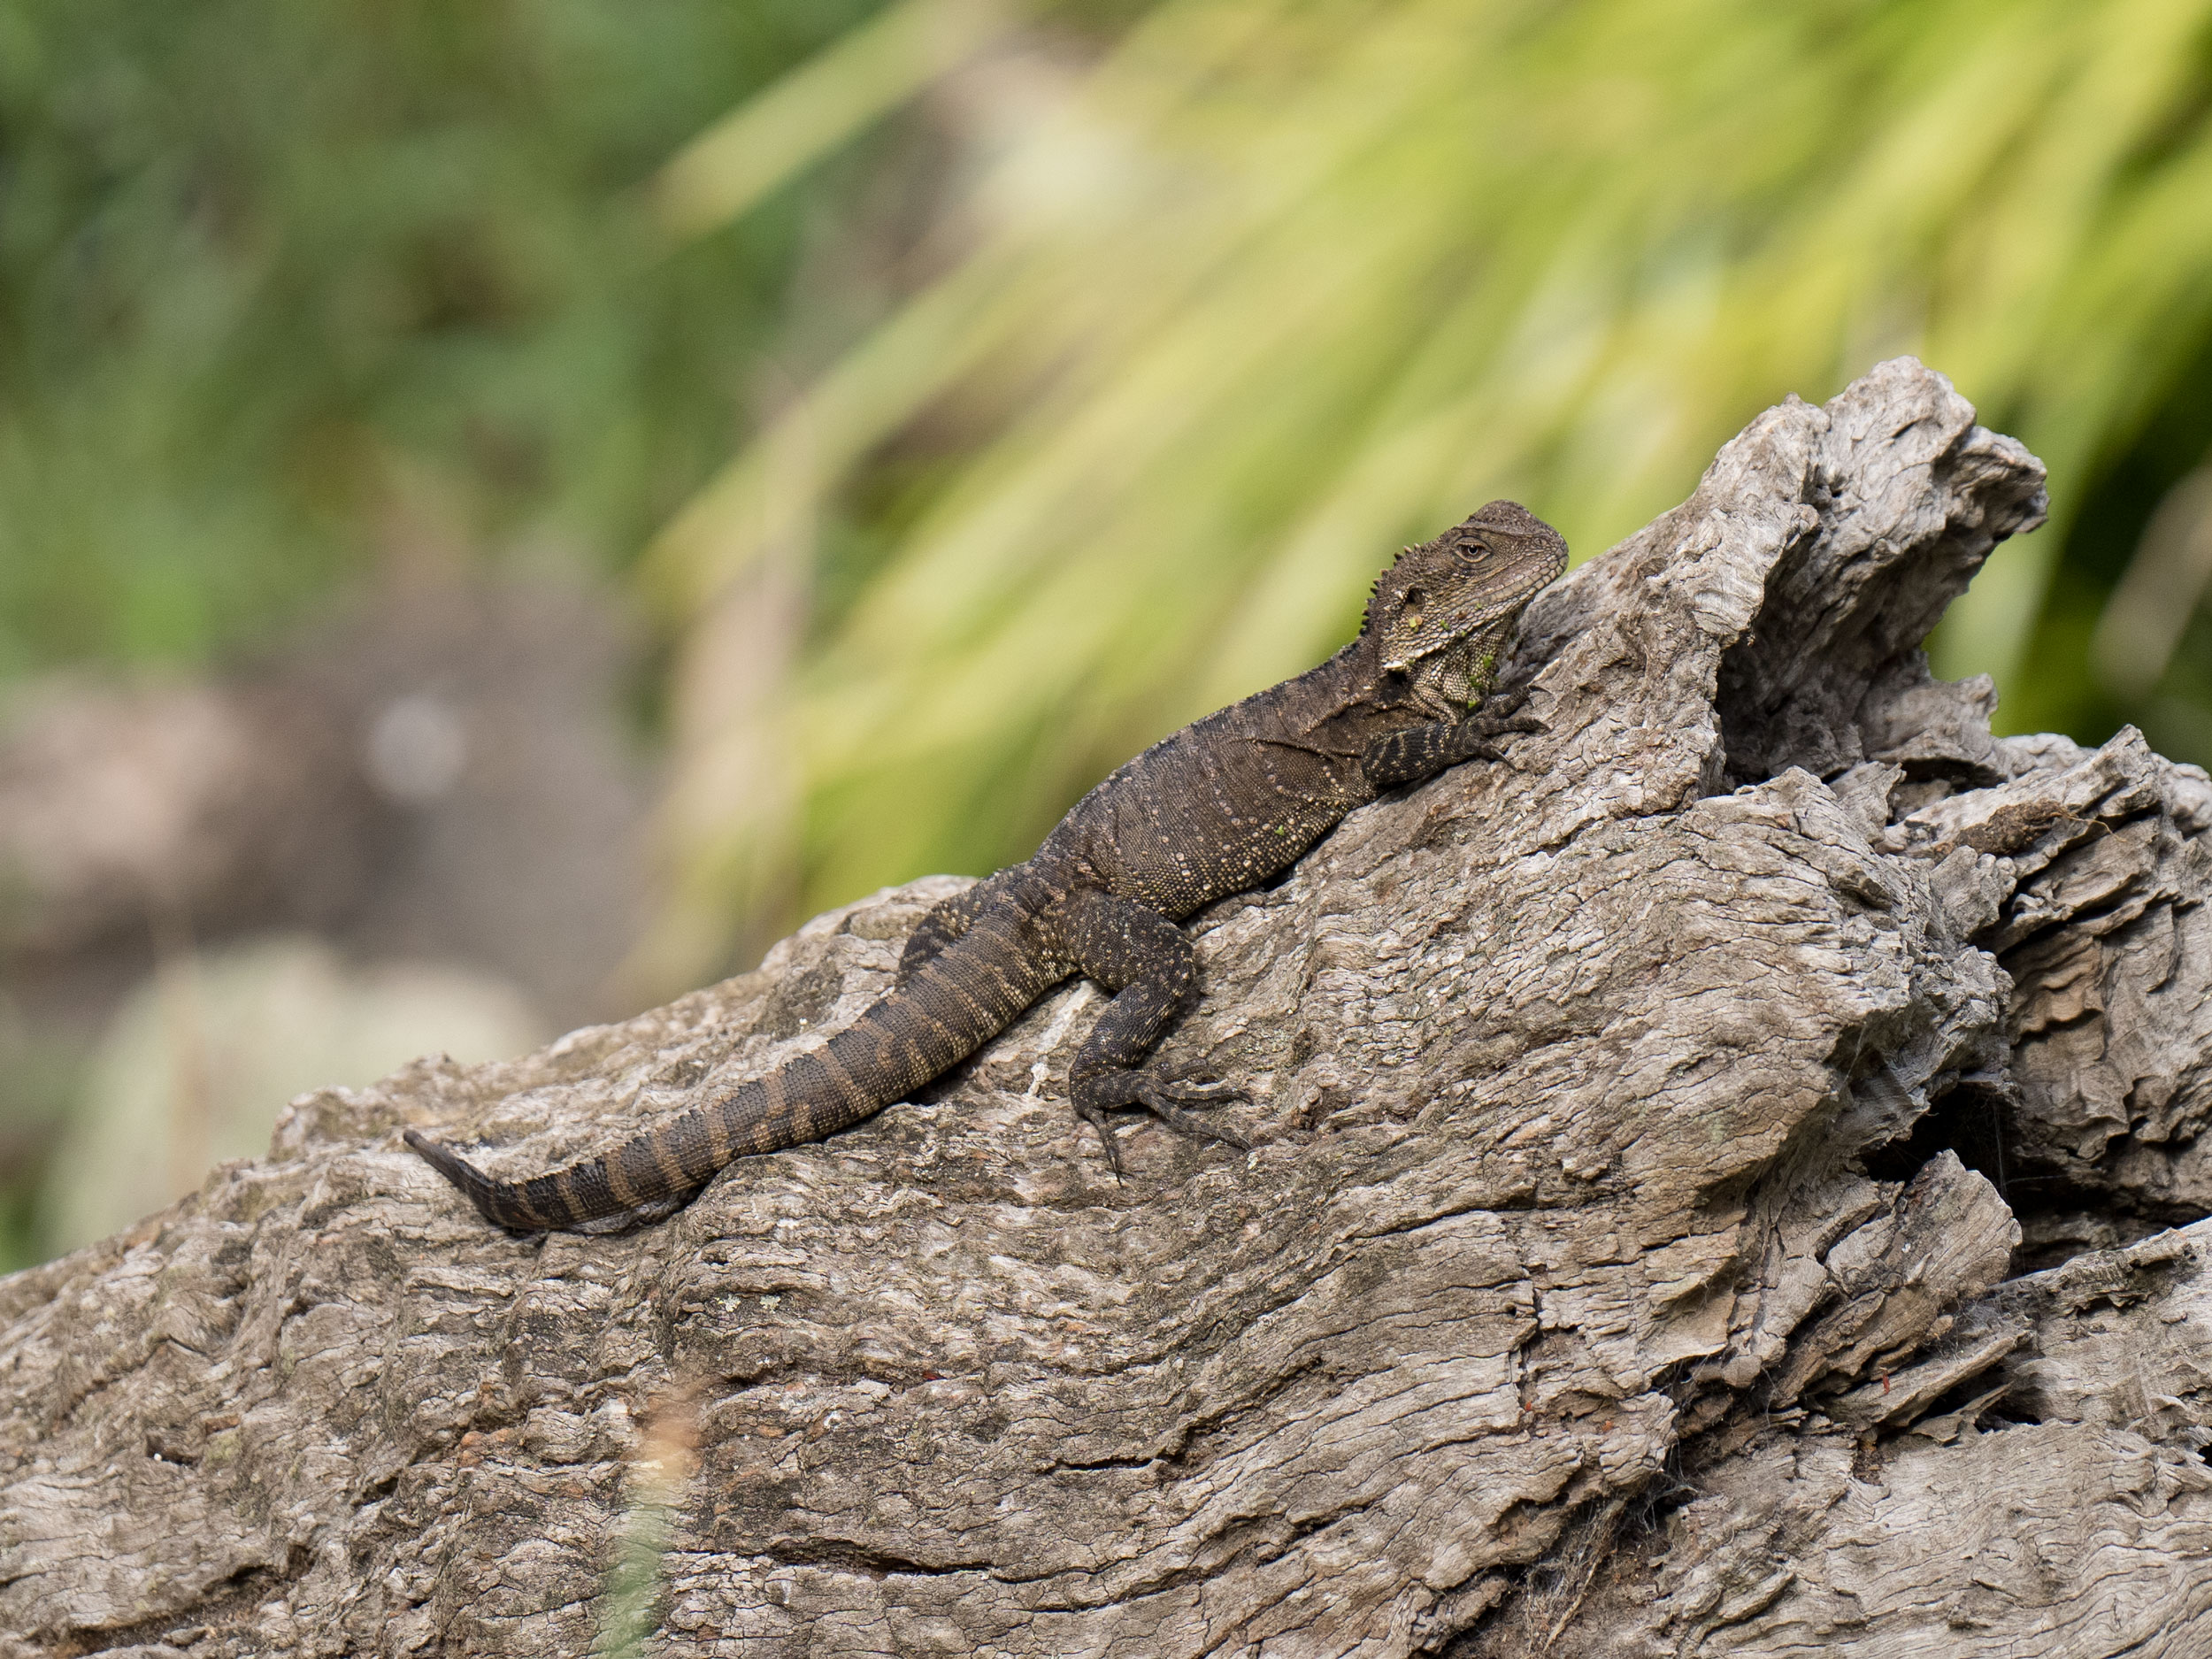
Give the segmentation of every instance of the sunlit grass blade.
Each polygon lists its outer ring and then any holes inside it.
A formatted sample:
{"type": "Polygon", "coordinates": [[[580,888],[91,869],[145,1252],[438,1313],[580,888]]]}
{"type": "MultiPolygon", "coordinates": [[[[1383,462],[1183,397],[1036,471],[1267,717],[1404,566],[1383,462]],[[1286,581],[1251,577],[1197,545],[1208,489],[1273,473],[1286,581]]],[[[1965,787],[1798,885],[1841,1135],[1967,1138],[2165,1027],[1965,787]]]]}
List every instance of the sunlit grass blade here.
{"type": "Polygon", "coordinates": [[[773,189],[833,150],[1008,30],[1018,8],[994,0],[903,0],[849,33],[829,50],[710,127],[666,163],[648,188],[654,214],[671,236],[681,241],[706,233],[738,217],[773,189]]]}

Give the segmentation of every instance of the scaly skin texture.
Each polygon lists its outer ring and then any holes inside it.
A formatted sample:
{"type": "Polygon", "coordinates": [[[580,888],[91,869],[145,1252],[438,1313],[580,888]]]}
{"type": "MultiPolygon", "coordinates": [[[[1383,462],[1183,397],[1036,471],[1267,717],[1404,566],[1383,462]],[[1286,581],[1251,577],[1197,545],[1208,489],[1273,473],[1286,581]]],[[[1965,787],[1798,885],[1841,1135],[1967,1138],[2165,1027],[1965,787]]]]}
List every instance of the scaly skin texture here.
{"type": "Polygon", "coordinates": [[[1502,758],[1491,740],[1530,723],[1483,706],[1509,635],[1530,598],[1565,569],[1567,547],[1555,531],[1516,503],[1496,501],[1435,540],[1409,549],[1379,579],[1360,635],[1322,665],[1190,725],[1133,759],[1084,796],[1031,858],[936,906],[908,941],[895,988],[818,1049],[591,1159],[523,1182],[500,1182],[412,1129],[404,1137],[494,1224],[513,1231],[607,1230],[672,1214],[733,1158],[820,1140],[872,1114],[973,1054],[1052,986],[1079,971],[1115,994],[1071,1068],[1072,1108],[1100,1132],[1110,1163],[1120,1169],[1110,1113],[1141,1105],[1175,1130],[1243,1146],[1241,1139],[1193,1111],[1231,1091],[1158,1078],[1141,1063],[1195,993],[1195,957],[1179,919],[1283,871],[1356,805],[1465,760],[1502,758]]]}

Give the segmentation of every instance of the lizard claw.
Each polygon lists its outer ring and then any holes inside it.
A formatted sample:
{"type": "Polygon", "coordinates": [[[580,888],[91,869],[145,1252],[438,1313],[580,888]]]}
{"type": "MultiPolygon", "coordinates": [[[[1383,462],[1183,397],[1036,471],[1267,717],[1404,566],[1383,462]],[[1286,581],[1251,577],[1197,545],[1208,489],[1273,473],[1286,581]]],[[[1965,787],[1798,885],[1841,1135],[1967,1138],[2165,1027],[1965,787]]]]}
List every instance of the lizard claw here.
{"type": "Polygon", "coordinates": [[[1475,725],[1486,735],[1498,735],[1509,733],[1534,734],[1547,733],[1551,729],[1547,722],[1538,717],[1517,709],[1478,715],[1475,725]]]}
{"type": "Polygon", "coordinates": [[[1206,1083],[1180,1079],[1151,1079],[1140,1074],[1139,1100],[1156,1110],[1153,1097],[1156,1095],[1184,1104],[1200,1104],[1228,1100],[1243,1100],[1247,1097],[1238,1085],[1225,1080],[1206,1083]]]}
{"type": "Polygon", "coordinates": [[[1095,1128],[1100,1138],[1108,1162],[1118,1183],[1124,1179],[1124,1167],[1111,1118],[1104,1109],[1078,1100],[1073,1105],[1078,1116],[1095,1128]]]}
{"type": "Polygon", "coordinates": [[[1163,1125],[1189,1139],[1217,1141],[1244,1151],[1250,1151],[1252,1143],[1240,1133],[1224,1125],[1211,1122],[1179,1106],[1147,1101],[1148,1107],[1163,1125]]]}
{"type": "Polygon", "coordinates": [[[1477,715],[1471,723],[1477,740],[1465,745],[1463,757],[1466,759],[1496,763],[1509,758],[1503,748],[1490,740],[1509,733],[1540,733],[1551,730],[1548,724],[1535,716],[1510,710],[1477,715]]]}
{"type": "Polygon", "coordinates": [[[1236,1085],[1225,1081],[1208,1084],[1139,1077],[1135,1092],[1139,1102],[1164,1126],[1188,1138],[1217,1141],[1248,1151],[1251,1143],[1237,1130],[1198,1115],[1190,1107],[1210,1105],[1229,1100],[1244,1101],[1247,1097],[1236,1085]]]}
{"type": "Polygon", "coordinates": [[[1486,736],[1508,732],[1540,733],[1550,730],[1548,724],[1527,711],[1527,703],[1533,689],[1532,684],[1525,682],[1509,690],[1494,694],[1476,713],[1475,722],[1486,736]]]}

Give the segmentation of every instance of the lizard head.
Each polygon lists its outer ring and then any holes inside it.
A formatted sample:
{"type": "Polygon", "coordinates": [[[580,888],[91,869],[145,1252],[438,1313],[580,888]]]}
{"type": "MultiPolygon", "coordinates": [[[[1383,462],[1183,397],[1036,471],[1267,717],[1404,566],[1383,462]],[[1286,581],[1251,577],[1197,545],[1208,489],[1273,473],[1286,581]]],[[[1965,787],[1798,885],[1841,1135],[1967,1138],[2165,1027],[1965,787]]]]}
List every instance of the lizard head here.
{"type": "Polygon", "coordinates": [[[1464,708],[1488,694],[1506,639],[1530,598],[1565,571],[1567,546],[1556,531],[1516,503],[1497,500],[1432,541],[1409,549],[1378,579],[1363,631],[1374,642],[1383,672],[1408,676],[1421,701],[1464,708]]]}

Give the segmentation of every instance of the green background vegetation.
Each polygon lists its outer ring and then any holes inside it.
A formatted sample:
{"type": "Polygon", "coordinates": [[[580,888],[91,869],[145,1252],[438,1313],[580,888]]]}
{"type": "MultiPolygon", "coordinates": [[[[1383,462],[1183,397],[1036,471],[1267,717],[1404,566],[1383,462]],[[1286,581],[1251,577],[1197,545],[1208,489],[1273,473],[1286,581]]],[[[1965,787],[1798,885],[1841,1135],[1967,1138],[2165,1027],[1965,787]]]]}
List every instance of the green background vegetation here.
{"type": "MultiPolygon", "coordinates": [[[[2153,512],[2212,439],[2202,364],[2212,326],[2212,168],[2207,0],[1837,0],[1780,8],[1749,0],[1404,0],[1394,4],[1163,0],[1085,52],[1052,57],[1002,13],[1008,47],[972,77],[964,99],[1022,106],[941,209],[955,250],[776,413],[656,542],[641,577],[685,625],[748,602],[780,560],[816,580],[809,641],[773,696],[677,703],[682,754],[735,757],[782,787],[677,795],[668,826],[692,881],[675,918],[795,915],[928,869],[980,870],[1021,856],[1074,795],[1133,749],[1201,712],[1316,661],[1349,630],[1379,557],[1499,495],[1526,500],[1586,557],[1680,498],[1724,439],[1787,392],[1821,400],[1884,356],[1916,352],[2051,465],[2053,528],[2001,549],[1933,645],[1940,670],[1995,676],[2010,730],[2059,728],[2094,742],[2130,718],[2180,757],[2212,757],[2202,619],[2177,639],[2155,618],[2192,612],[2211,561],[2185,524],[2163,539],[2131,607],[2108,605],[2153,512]]],[[[770,98],[679,161],[693,234],[772,195],[764,155],[795,173],[847,130],[770,98]],[[717,156],[730,166],[723,213],[701,208],[717,156]]],[[[851,42],[807,72],[815,105],[864,111],[875,59],[851,42]]],[[[687,920],[663,936],[667,980],[695,977],[726,937],[687,920]]],[[[905,0],[855,40],[977,16],[958,0],[905,0]]]]}
{"type": "Polygon", "coordinates": [[[790,273],[808,237],[813,196],[791,192],[736,229],[671,256],[635,189],[673,148],[866,11],[850,0],[646,0],[620,7],[584,0],[453,6],[426,0],[216,0],[176,7],[106,0],[9,0],[0,27],[0,674],[79,660],[198,662],[245,649],[311,600],[391,554],[396,518],[435,516],[464,543],[502,548],[541,538],[614,572],[742,435],[741,388],[779,326],[790,273]]]}

